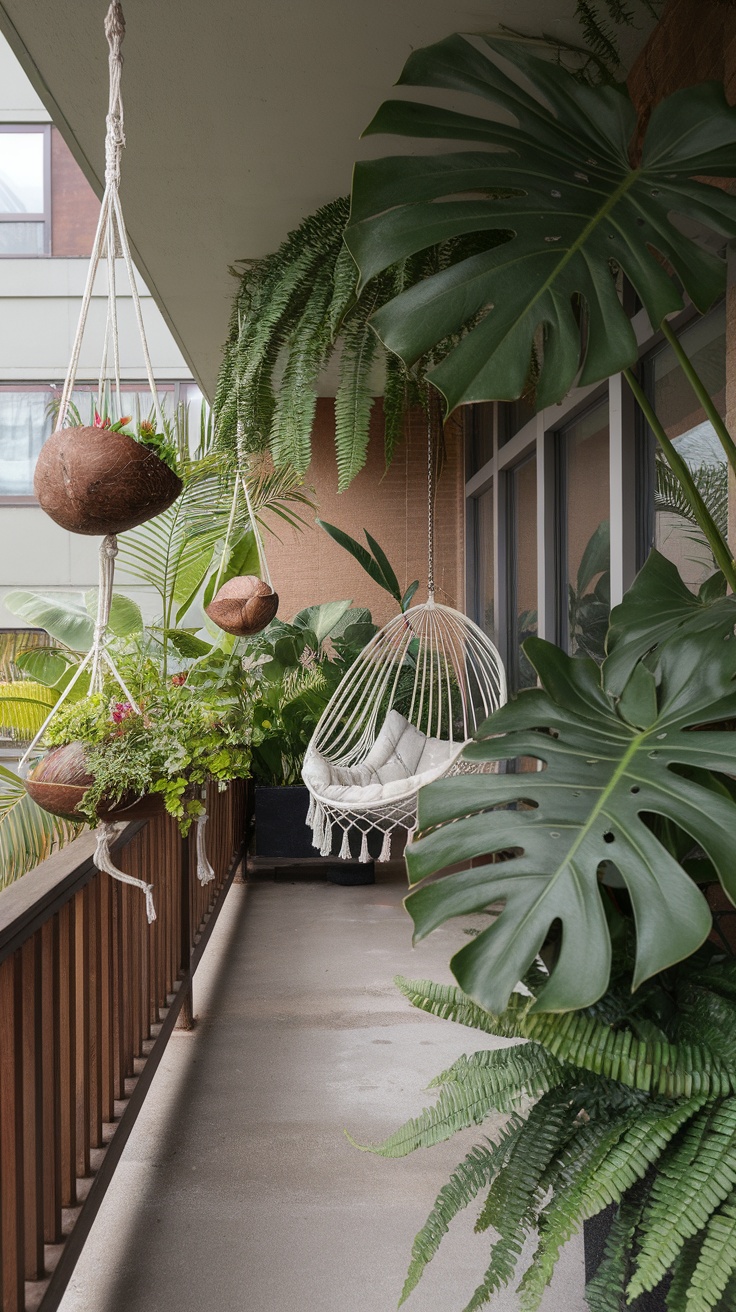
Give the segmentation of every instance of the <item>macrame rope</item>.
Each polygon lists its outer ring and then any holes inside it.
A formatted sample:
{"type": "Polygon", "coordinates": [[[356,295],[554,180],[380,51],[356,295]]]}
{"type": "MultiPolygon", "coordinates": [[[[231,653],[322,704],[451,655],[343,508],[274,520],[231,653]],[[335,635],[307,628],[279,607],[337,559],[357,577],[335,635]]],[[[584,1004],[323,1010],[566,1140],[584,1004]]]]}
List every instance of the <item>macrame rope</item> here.
{"type": "MultiPolygon", "coordinates": [[[[208,818],[207,809],[197,817],[196,828],[197,877],[203,886],[215,879],[215,871],[208,858],[206,848],[205,829],[208,818]]],[[[207,789],[205,784],[201,791],[201,796],[206,808],[207,798],[207,789]]]]}
{"type": "Polygon", "coordinates": [[[102,871],[119,881],[138,888],[145,893],[147,918],[150,925],[156,918],[156,913],[153,896],[153,885],[126,873],[116,867],[113,861],[110,849],[111,843],[117,835],[115,825],[108,822],[100,822],[96,828],[97,844],[94,859],[94,863],[98,870],[102,871]]]}

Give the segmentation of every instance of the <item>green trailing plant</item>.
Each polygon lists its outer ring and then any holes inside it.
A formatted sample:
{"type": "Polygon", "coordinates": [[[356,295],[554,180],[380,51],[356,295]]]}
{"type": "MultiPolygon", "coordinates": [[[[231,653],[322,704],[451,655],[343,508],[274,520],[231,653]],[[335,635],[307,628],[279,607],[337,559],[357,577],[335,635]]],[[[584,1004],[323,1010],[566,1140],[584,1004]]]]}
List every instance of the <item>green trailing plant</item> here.
{"type": "Polygon", "coordinates": [[[619,945],[609,989],[596,1004],[573,1015],[539,1014],[534,1008],[545,983],[545,968],[535,963],[525,977],[525,993],[514,993],[502,1013],[484,1011],[455,987],[397,978],[398,987],[415,1007],[501,1039],[526,1039],[523,1045],[482,1050],[462,1057],[430,1083],[438,1099],[371,1151],[392,1159],[432,1146],[504,1112],[507,1121],[470,1149],[441,1190],[426,1222],[416,1237],[400,1304],[412,1294],[455,1218],[473,1203],[477,1209],[476,1232],[491,1235],[488,1265],[463,1312],[475,1312],[516,1277],[525,1240],[536,1235],[535,1253],[517,1288],[522,1312],[536,1312],[563,1245],[583,1223],[614,1203],[615,1213],[602,1264],[585,1289],[590,1312],[615,1312],[671,1275],[668,1312],[728,1312],[736,1289],[736,961],[707,946],[690,960],[652,978],[632,997],[629,925],[612,907],[619,945]]]}
{"type": "Polygon", "coordinates": [[[634,372],[638,346],[620,291],[622,273],[633,286],[652,323],[662,331],[722,443],[728,464],[736,471],[736,447],[712,401],[667,320],[684,307],[684,294],[703,314],[725,290],[725,260],[682,231],[675,216],[728,237],[736,236],[736,199],[701,178],[733,176],[736,114],[716,82],[675,92],[652,111],[637,165],[628,156],[637,125],[636,112],[624,87],[581,85],[566,69],[534,56],[525,45],[455,35],[410,56],[399,81],[405,85],[464,91],[511,114],[516,125],[411,101],[387,101],[366,131],[468,143],[468,148],[430,156],[399,156],[357,163],[346,240],[360,270],[359,291],[393,265],[448,239],[496,234],[496,245],[413,281],[375,313],[371,322],[385,346],[411,368],[443,341],[452,343],[425,377],[444,397],[448,411],[467,402],[516,399],[524,392],[532,364],[537,368],[536,399],[540,408],[561,400],[575,382],[583,386],[622,370],[731,588],[736,587],[736,572],[730,551],[683,460],[660,423],[634,372]],[[500,69],[499,56],[525,78],[525,87],[500,69]]]}
{"type": "Polygon", "coordinates": [[[44,744],[53,748],[76,742],[84,744],[86,765],[94,780],[78,807],[93,827],[101,799],[117,802],[129,795],[162,794],[167,812],[176,818],[184,835],[203,807],[198,790],[209,780],[224,783],[250,775],[252,699],[239,655],[212,654],[206,661],[163,682],[158,664],[139,655],[121,662],[141,713],[137,715],[129,702],[120,701],[120,687],[112,681],[100,692],[61,709],[44,734],[44,744]]]}
{"type": "Polygon", "coordinates": [[[0,764],[0,890],[14,882],[76,836],[81,831],[81,826],[46,813],[36,806],[27,793],[23,782],[14,771],[0,764]]]}
{"type": "Polygon", "coordinates": [[[357,294],[355,265],[342,240],[349,213],[349,199],[340,197],[304,220],[275,253],[261,260],[244,262],[219,378],[214,408],[218,449],[232,459],[269,448],[277,467],[290,466],[304,474],[311,458],[311,435],[316,405],[318,378],[339,344],[341,349],[339,382],[335,403],[338,488],[344,490],[365,464],[373,399],[373,372],[383,366],[384,441],[387,466],[392,460],[411,406],[430,404],[423,372],[450,344],[440,343],[410,371],[395,354],[387,353],[371,328],[373,313],[415,279],[443,269],[468,253],[496,243],[497,235],[452,238],[385,269],[357,294]]]}
{"type": "Polygon", "coordinates": [[[309,607],[300,611],[289,624],[276,619],[261,633],[245,644],[245,661],[253,679],[253,774],[258,784],[289,785],[301,783],[301,770],[306,749],[318,722],[340,681],[376,630],[368,610],[354,607],[348,600],[309,607]]]}

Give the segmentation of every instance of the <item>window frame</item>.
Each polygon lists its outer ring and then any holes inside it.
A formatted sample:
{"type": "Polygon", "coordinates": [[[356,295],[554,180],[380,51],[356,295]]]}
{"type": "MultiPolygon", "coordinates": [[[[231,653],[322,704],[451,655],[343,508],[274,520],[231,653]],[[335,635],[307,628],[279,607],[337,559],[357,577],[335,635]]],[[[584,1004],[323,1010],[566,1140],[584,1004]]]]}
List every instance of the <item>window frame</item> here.
{"type": "Polygon", "coordinates": [[[41,135],[43,139],[43,174],[44,210],[38,213],[22,212],[21,214],[0,212],[0,223],[42,223],[44,231],[43,250],[40,255],[31,253],[0,252],[0,259],[42,259],[51,257],[51,202],[51,124],[34,124],[5,122],[0,124],[0,134],[32,134],[41,135]]]}

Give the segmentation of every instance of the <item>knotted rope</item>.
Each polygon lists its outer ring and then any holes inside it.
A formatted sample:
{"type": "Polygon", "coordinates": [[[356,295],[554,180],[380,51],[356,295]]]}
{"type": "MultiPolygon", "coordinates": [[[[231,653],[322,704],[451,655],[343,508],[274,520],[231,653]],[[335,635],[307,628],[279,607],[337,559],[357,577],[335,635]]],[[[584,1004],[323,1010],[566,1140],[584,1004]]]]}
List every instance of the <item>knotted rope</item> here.
{"type": "Polygon", "coordinates": [[[118,881],[138,888],[145,893],[147,919],[150,925],[156,918],[156,914],[153,896],[153,885],[146,882],[124,872],[114,865],[110,851],[111,843],[117,835],[117,830],[115,825],[109,822],[100,822],[96,828],[97,844],[94,859],[94,863],[98,870],[103,871],[118,881]]]}

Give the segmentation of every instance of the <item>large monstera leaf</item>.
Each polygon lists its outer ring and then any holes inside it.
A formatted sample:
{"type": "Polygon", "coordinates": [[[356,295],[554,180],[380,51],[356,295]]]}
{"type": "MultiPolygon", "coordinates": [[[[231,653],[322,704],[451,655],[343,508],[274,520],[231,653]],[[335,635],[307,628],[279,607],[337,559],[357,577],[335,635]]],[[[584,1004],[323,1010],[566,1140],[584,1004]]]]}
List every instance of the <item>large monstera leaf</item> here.
{"type": "Polygon", "coordinates": [[[736,903],[736,807],[723,776],[736,774],[736,732],[712,727],[736,717],[736,645],[732,614],[721,628],[698,634],[681,633],[660,648],[654,673],[639,662],[618,699],[603,686],[600,670],[591,660],[572,658],[542,639],[530,638],[524,646],[543,686],[526,691],[487,720],[479,741],[466,748],[466,759],[489,762],[533,757],[543,767],[530,773],[465,775],[431,784],[419,793],[418,838],[406,850],[412,885],[455,864],[496,854],[499,859],[428,882],[408,895],[407,902],[419,939],[449,918],[505,903],[499,917],[453,957],[452,970],[463,991],[491,1012],[503,1011],[515,986],[539,952],[555,922],[561,923],[561,946],[549,980],[539,994],[534,1009],[555,1011],[589,1006],[605,992],[610,974],[611,944],[600,877],[612,862],[631,896],[637,939],[634,986],[696,950],[710,932],[711,916],[700,890],[644,817],[665,817],[702,847],[731,899],[736,903]]]}
{"type": "Polygon", "coordinates": [[[489,232],[489,249],[422,280],[382,307],[371,321],[385,345],[410,365],[440,342],[464,331],[459,343],[427,377],[445,396],[449,411],[461,403],[517,398],[528,380],[533,345],[543,329],[542,366],[536,393],[540,407],[561,400],[574,382],[593,383],[635,362],[636,341],[616,288],[617,269],[627,274],[654,326],[683,305],[681,293],[662,265],[667,261],[698,310],[705,312],[725,287],[725,263],[682,232],[678,217],[728,236],[736,235],[736,201],[718,188],[694,179],[699,175],[730,177],[736,173],[736,109],[728,106],[721,85],[708,83],[673,94],[652,112],[639,164],[633,168],[628,154],[638,119],[624,88],[582,86],[563,68],[534,56],[522,45],[456,35],[411,55],[399,83],[471,94],[515,118],[515,125],[427,104],[396,100],[384,104],[366,131],[471,143],[473,149],[433,155],[390,157],[356,164],[347,243],[359,267],[362,284],[394,262],[452,236],[489,232]],[[523,86],[501,71],[498,56],[514,65],[525,81],[523,86]]]}

